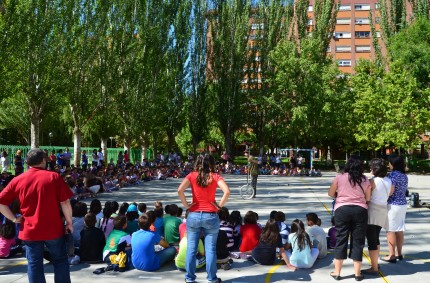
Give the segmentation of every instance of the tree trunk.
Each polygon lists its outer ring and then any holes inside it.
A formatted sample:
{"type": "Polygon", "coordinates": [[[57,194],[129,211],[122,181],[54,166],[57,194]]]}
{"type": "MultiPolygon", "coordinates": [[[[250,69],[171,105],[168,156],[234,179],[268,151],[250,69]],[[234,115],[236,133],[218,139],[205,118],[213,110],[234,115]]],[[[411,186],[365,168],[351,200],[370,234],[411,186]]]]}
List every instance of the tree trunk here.
{"type": "Polygon", "coordinates": [[[74,165],[77,166],[75,167],[80,166],[81,160],[81,147],[82,137],[82,133],[79,127],[75,126],[73,132],[74,150],[74,165]]]}
{"type": "Polygon", "coordinates": [[[108,139],[106,138],[101,138],[101,147],[104,158],[104,164],[107,164],[107,149],[108,139]]]}
{"type": "Polygon", "coordinates": [[[193,149],[193,153],[194,159],[197,155],[197,147],[198,143],[196,139],[194,138],[192,138],[193,149]]]}
{"type": "Polygon", "coordinates": [[[259,150],[260,156],[263,156],[264,152],[264,141],[261,139],[259,142],[259,150]]]}
{"type": "Polygon", "coordinates": [[[147,158],[147,154],[146,149],[147,151],[145,144],[142,144],[141,147],[142,154],[141,155],[141,162],[143,162],[143,160],[147,158]]]}
{"type": "Polygon", "coordinates": [[[168,151],[171,152],[173,151],[174,138],[174,134],[172,130],[170,129],[167,130],[168,144],[168,151]]]}
{"type": "Polygon", "coordinates": [[[39,115],[32,115],[31,118],[31,135],[30,133],[31,139],[30,137],[31,143],[31,148],[38,148],[39,146],[40,127],[40,119],[39,115]]]}

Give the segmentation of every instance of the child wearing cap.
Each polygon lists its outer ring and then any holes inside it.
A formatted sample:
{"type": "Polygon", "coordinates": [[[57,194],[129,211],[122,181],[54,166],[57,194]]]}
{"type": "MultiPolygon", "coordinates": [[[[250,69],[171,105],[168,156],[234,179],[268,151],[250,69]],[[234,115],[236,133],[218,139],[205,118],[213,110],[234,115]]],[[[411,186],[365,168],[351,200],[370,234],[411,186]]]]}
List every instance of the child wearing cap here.
{"type": "Polygon", "coordinates": [[[127,227],[125,231],[126,232],[131,235],[133,233],[139,230],[138,222],[137,220],[139,216],[137,207],[135,204],[131,204],[128,208],[126,213],[127,223],[127,227]]]}

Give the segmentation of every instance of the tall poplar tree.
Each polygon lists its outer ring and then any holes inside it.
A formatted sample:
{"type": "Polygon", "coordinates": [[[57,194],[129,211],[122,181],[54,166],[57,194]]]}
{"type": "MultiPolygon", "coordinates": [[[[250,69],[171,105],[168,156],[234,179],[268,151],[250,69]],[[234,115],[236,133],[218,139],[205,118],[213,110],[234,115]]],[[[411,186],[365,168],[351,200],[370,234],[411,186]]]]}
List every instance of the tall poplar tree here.
{"type": "Polygon", "coordinates": [[[247,62],[248,56],[248,43],[250,30],[251,0],[213,0],[210,5],[212,9],[208,13],[208,22],[209,26],[208,31],[208,79],[210,83],[210,89],[213,95],[214,110],[221,131],[224,137],[226,150],[230,156],[234,156],[234,139],[235,131],[243,125],[244,121],[244,106],[246,102],[246,92],[243,88],[242,83],[245,73],[243,69],[247,62]]]}
{"type": "Polygon", "coordinates": [[[0,79],[3,96],[12,94],[24,97],[25,104],[21,107],[25,107],[30,119],[31,131],[30,137],[32,147],[39,147],[40,125],[42,119],[55,99],[56,95],[54,80],[57,68],[57,60],[55,46],[56,36],[53,31],[58,19],[58,3],[54,1],[11,0],[1,3],[0,40],[0,46],[2,63],[0,79]]]}

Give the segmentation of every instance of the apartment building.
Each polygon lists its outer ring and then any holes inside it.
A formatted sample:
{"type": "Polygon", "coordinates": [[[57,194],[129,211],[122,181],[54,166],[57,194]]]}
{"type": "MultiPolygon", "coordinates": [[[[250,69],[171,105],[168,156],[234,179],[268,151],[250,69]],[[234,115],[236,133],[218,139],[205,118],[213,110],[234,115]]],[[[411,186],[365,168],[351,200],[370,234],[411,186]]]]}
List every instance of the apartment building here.
{"type": "MultiPolygon", "coordinates": [[[[373,19],[373,23],[377,38],[381,39],[380,24],[379,0],[341,0],[338,9],[335,31],[332,36],[332,40],[328,49],[327,53],[332,55],[337,62],[340,70],[346,73],[352,73],[359,59],[367,59],[374,58],[375,54],[374,46],[372,44],[373,37],[371,33],[371,22],[373,19]],[[372,19],[370,17],[372,11],[372,19]]],[[[313,23],[314,11],[314,2],[319,0],[310,0],[308,9],[309,23],[310,27],[313,23]]],[[[385,52],[384,45],[382,51],[385,52]]]]}

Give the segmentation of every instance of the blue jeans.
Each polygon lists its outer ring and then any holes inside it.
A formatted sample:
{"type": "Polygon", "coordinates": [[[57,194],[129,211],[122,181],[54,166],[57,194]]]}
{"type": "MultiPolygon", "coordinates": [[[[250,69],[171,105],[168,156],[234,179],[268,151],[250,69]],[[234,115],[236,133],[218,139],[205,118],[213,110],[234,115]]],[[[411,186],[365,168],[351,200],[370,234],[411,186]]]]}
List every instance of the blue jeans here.
{"type": "Polygon", "coordinates": [[[26,248],[26,256],[28,263],[28,278],[30,283],[45,283],[43,260],[44,247],[46,246],[51,256],[54,269],[54,279],[56,283],[71,283],[70,272],[65,240],[64,236],[53,240],[39,241],[24,241],[26,248]]]}
{"type": "Polygon", "coordinates": [[[197,212],[190,212],[187,218],[186,224],[187,236],[186,268],[185,282],[194,282],[196,278],[195,274],[196,268],[196,257],[198,248],[198,244],[202,231],[204,234],[204,240],[206,260],[206,264],[207,278],[208,282],[214,282],[218,279],[216,275],[217,269],[216,262],[217,258],[216,251],[216,246],[220,223],[217,213],[197,212]]]}
{"type": "Polygon", "coordinates": [[[171,247],[165,248],[165,249],[158,252],[156,252],[156,254],[159,258],[160,262],[160,267],[164,265],[166,263],[173,260],[175,258],[176,252],[176,248],[172,246],[171,247]]]}

